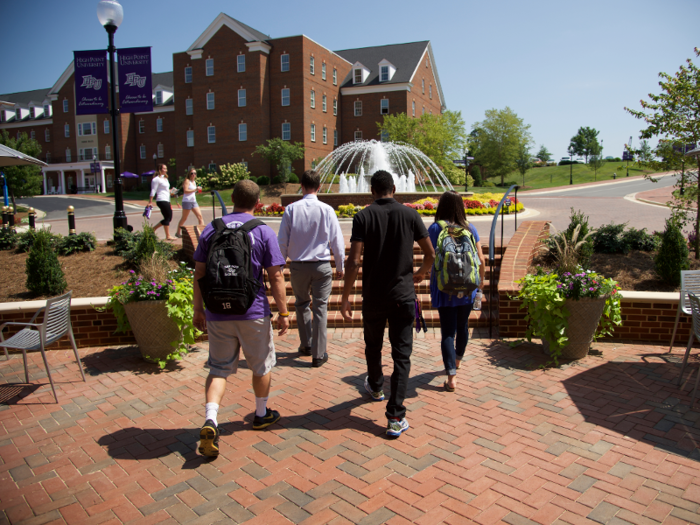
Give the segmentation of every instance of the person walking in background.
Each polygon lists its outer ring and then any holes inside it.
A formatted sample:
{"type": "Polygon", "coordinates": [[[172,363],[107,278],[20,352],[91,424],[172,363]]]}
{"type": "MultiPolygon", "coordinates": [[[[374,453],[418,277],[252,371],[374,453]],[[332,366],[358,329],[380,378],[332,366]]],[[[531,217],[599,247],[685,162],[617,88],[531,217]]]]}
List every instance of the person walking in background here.
{"type": "Polygon", "coordinates": [[[320,367],[328,360],[327,347],[327,303],[332,290],[333,272],[330,262],[331,250],[335,260],[337,280],[343,278],[345,248],[343,235],[334,208],[318,200],[317,193],[320,187],[320,176],[316,171],[306,170],[301,177],[302,199],[286,206],[278,234],[278,240],[281,252],[285,259],[290,258],[290,278],[295,298],[295,307],[300,339],[299,354],[312,357],[312,367],[320,367]]]}
{"type": "Polygon", "coordinates": [[[195,169],[191,168],[183,184],[182,216],[177,226],[175,237],[182,238],[181,229],[185,224],[191,210],[198,221],[198,225],[200,229],[200,233],[206,225],[196,199],[196,195],[202,188],[195,183],[197,173],[195,169]]]}
{"type": "MultiPolygon", "coordinates": [[[[205,424],[201,427],[199,452],[206,456],[215,457],[219,455],[218,411],[226,389],[227,377],[237,372],[240,352],[242,348],[248,368],[252,371],[252,383],[255,399],[254,430],[263,430],[280,419],[280,413],[267,407],[267,403],[271,385],[271,372],[276,363],[270,307],[264,286],[260,287],[256,296],[246,313],[238,315],[219,314],[205,309],[200,281],[206,275],[209,246],[216,230],[213,223],[209,223],[202,233],[194,255],[195,267],[193,298],[194,312],[193,323],[199,330],[208,330],[209,344],[208,375],[205,385],[205,424]]],[[[285,264],[273,230],[264,223],[253,227],[248,234],[251,238],[251,275],[261,283],[263,268],[266,272],[279,314],[276,321],[280,336],[287,332],[289,325],[289,315],[286,304],[284,279],[281,267],[285,264]]],[[[221,218],[227,228],[237,228],[254,218],[254,209],[259,200],[260,188],[251,180],[242,180],[235,185],[232,195],[234,212],[221,218]]]]}
{"type": "Polygon", "coordinates": [[[478,291],[483,291],[484,281],[485,262],[479,236],[475,227],[467,221],[463,200],[457,192],[450,191],[444,193],[439,200],[434,223],[429,227],[428,231],[433,248],[437,249],[439,235],[443,228],[439,222],[443,221],[449,225],[454,225],[469,230],[474,238],[476,249],[480,264],[479,269],[479,287],[471,293],[467,293],[461,299],[456,295],[450,295],[439,290],[435,271],[431,272],[430,285],[431,300],[433,308],[437,308],[439,315],[441,334],[441,348],[443,360],[447,376],[444,386],[446,391],[453,392],[456,387],[456,374],[466,350],[468,339],[468,320],[473,307],[474,298],[478,291]]]}
{"type": "Polygon", "coordinates": [[[169,241],[175,240],[175,237],[171,237],[169,227],[173,215],[170,200],[170,185],[167,172],[167,166],[160,162],[157,166],[157,170],[151,182],[151,191],[148,205],[152,207],[153,198],[155,197],[156,203],[160,210],[163,218],[154,228],[154,231],[163,226],[166,237],[169,241]]]}
{"type": "Polygon", "coordinates": [[[385,327],[388,321],[392,357],[394,365],[391,381],[391,394],[386,408],[387,436],[398,437],[409,428],[404,403],[410,369],[415,315],[415,283],[423,282],[434,260],[434,251],[421,217],[416,211],[397,202],[393,197],[396,190],[391,173],[381,170],[374,173],[371,179],[371,190],[375,202],[355,215],[353,221],[350,253],[347,260],[341,308],[342,317],[349,322],[352,318],[352,307],[349,297],[358,274],[362,257],[362,309],[366,359],[368,372],[363,386],[374,401],[384,401],[382,362],[381,353],[385,327]],[[413,271],[413,242],[418,243],[423,253],[423,263],[417,271],[413,271]]]}

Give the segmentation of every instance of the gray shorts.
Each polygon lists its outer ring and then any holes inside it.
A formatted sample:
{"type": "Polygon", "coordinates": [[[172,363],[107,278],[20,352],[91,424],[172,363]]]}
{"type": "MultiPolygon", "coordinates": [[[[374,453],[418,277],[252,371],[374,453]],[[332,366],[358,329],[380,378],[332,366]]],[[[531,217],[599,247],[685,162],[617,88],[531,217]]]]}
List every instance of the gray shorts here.
{"type": "Polygon", "coordinates": [[[184,201],[182,203],[182,209],[186,210],[190,210],[199,207],[197,202],[196,201],[192,202],[188,202],[184,201]]]}
{"type": "Polygon", "coordinates": [[[271,317],[265,317],[260,319],[250,320],[224,321],[207,321],[207,328],[209,343],[209,356],[208,363],[210,375],[226,377],[237,372],[239,358],[241,347],[248,366],[255,376],[261,377],[269,373],[276,364],[271,317]]]}

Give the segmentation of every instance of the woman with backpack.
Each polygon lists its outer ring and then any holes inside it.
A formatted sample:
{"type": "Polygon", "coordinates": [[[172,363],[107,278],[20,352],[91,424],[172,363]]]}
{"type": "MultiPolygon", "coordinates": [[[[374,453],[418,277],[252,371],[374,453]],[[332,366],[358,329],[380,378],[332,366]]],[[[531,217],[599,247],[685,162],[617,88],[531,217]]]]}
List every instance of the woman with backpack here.
{"type": "Polygon", "coordinates": [[[456,374],[465,352],[468,340],[468,321],[477,291],[483,292],[485,264],[479,236],[475,227],[467,221],[462,197],[454,190],[443,193],[439,201],[434,222],[428,230],[431,241],[436,252],[436,262],[430,277],[430,289],[432,306],[438,309],[441,329],[441,348],[447,379],[444,384],[444,389],[449,392],[454,392],[456,385],[456,374]],[[472,250],[475,249],[478,260],[478,286],[470,293],[444,292],[448,287],[438,282],[439,252],[445,250],[444,243],[445,236],[440,240],[440,234],[446,227],[454,227],[457,234],[466,234],[465,240],[471,243],[472,250]]]}

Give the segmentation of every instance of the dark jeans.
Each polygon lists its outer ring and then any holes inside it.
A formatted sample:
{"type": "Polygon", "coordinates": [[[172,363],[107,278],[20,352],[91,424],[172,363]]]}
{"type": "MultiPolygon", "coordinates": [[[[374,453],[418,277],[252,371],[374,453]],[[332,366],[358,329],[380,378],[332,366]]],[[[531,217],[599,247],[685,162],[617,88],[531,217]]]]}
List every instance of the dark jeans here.
{"type": "Polygon", "coordinates": [[[171,205],[169,201],[155,201],[160,210],[164,218],[159,222],[164,226],[169,226],[172,219],[173,214],[171,205]]]}
{"type": "Polygon", "coordinates": [[[464,355],[468,340],[468,321],[470,313],[472,310],[472,304],[453,307],[439,307],[438,310],[441,328],[441,349],[445,368],[448,375],[456,375],[456,359],[461,360],[464,355]]]}
{"type": "Polygon", "coordinates": [[[366,346],[365,353],[368,370],[368,381],[370,388],[374,391],[383,390],[384,378],[382,370],[382,358],[381,354],[385,327],[388,320],[389,326],[389,336],[392,352],[394,367],[390,382],[391,390],[386,410],[387,418],[404,418],[406,413],[404,403],[410,370],[410,357],[412,352],[413,330],[413,323],[415,319],[415,304],[412,299],[410,302],[390,305],[380,309],[363,307],[363,316],[364,338],[366,346]]]}

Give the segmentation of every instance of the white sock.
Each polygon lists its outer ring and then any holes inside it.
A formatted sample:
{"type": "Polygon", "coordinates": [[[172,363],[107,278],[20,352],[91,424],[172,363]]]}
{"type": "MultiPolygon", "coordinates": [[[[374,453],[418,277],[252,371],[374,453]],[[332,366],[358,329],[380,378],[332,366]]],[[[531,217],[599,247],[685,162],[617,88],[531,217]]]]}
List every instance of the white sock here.
{"type": "Polygon", "coordinates": [[[218,427],[217,417],[219,406],[218,404],[211,402],[205,404],[205,408],[206,412],[205,419],[208,420],[212,420],[218,427]]]}
{"type": "Polygon", "coordinates": [[[256,416],[260,417],[264,417],[265,416],[267,411],[266,407],[268,399],[268,397],[262,398],[255,397],[256,405],[256,416]]]}

